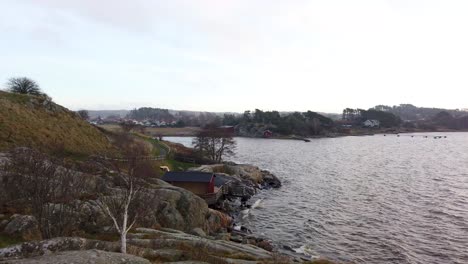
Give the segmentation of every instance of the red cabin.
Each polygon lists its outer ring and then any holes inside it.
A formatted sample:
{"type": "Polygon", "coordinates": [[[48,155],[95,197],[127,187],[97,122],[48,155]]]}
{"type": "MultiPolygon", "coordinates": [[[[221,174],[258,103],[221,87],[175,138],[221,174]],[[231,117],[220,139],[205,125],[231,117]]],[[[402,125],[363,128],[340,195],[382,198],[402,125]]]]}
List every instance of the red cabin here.
{"type": "Polygon", "coordinates": [[[263,133],[263,137],[265,138],[269,138],[272,137],[273,133],[273,132],[269,130],[265,130],[263,133]]]}

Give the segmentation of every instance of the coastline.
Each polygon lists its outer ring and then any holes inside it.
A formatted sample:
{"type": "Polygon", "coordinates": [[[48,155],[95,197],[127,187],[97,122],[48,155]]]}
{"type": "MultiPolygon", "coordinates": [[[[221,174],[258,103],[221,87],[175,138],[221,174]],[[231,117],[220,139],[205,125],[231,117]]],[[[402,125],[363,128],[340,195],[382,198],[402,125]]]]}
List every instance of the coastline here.
{"type": "MultiPolygon", "coordinates": [[[[291,140],[295,140],[304,141],[308,142],[309,140],[318,139],[330,138],[351,137],[361,136],[386,135],[410,134],[413,133],[455,133],[455,132],[459,133],[468,132],[468,130],[441,129],[439,130],[409,129],[398,130],[388,129],[383,129],[375,130],[369,129],[367,130],[356,130],[351,133],[332,133],[321,135],[298,136],[296,135],[284,135],[272,136],[267,138],[258,136],[235,135],[234,138],[248,138],[263,139],[267,140],[270,139],[291,140]]],[[[177,133],[173,134],[167,134],[162,137],[172,137],[191,138],[196,136],[196,134],[188,134],[186,133],[182,134],[177,133]]]]}

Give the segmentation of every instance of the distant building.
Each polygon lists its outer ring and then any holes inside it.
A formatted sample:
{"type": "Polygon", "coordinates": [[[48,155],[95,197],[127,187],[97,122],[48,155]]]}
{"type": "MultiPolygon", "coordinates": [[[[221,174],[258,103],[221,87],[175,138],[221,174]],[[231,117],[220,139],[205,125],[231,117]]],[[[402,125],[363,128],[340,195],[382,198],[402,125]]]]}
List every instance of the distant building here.
{"type": "Polygon", "coordinates": [[[104,123],[103,119],[99,116],[96,118],[92,119],[88,121],[91,124],[96,125],[100,125],[104,123]]]}
{"type": "Polygon", "coordinates": [[[265,130],[263,133],[263,137],[265,138],[269,138],[273,136],[273,132],[269,130],[265,130]]]}
{"type": "Polygon", "coordinates": [[[343,128],[349,128],[354,127],[352,126],[356,124],[355,123],[354,121],[346,120],[337,120],[336,122],[335,120],[336,125],[343,128]]]}
{"type": "Polygon", "coordinates": [[[380,125],[380,121],[378,120],[367,120],[363,122],[363,126],[366,127],[372,128],[379,127],[380,125]]]}

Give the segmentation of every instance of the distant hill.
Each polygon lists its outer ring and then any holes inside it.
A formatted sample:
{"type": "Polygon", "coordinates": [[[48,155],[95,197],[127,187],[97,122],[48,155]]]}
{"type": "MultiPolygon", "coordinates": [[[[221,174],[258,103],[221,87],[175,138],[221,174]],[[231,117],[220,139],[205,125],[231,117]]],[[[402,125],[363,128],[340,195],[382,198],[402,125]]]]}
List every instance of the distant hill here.
{"type": "Polygon", "coordinates": [[[20,94],[16,94],[0,91],[0,150],[3,150],[20,146],[33,147],[46,152],[52,152],[59,151],[65,154],[74,154],[85,155],[109,152],[112,151],[112,146],[106,136],[97,128],[84,121],[73,112],[44,98],[33,96],[20,94]]]}
{"type": "Polygon", "coordinates": [[[103,118],[107,118],[111,116],[117,116],[121,118],[123,118],[131,111],[129,110],[87,110],[89,115],[90,119],[94,119],[99,117],[103,118]]]}

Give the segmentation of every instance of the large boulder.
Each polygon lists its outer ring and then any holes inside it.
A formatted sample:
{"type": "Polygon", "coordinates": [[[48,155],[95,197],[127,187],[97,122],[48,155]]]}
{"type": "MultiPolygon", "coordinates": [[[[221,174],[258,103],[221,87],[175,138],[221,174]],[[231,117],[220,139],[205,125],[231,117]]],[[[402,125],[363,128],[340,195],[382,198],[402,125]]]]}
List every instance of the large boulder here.
{"type": "Polygon", "coordinates": [[[278,177],[266,170],[262,170],[263,179],[263,183],[262,184],[264,188],[280,188],[282,184],[278,177]]]}
{"type": "Polygon", "coordinates": [[[38,222],[35,217],[27,215],[13,215],[10,222],[6,226],[3,232],[7,235],[13,236],[25,240],[41,240],[42,236],[40,231],[38,222]]]}
{"type": "Polygon", "coordinates": [[[268,171],[259,169],[259,167],[247,164],[238,164],[230,162],[229,163],[221,164],[203,165],[199,167],[189,169],[193,171],[211,172],[222,177],[230,176],[232,181],[233,181],[237,184],[241,183],[248,186],[261,186],[267,188],[279,188],[281,184],[280,180],[274,175],[268,171]]]}
{"type": "Polygon", "coordinates": [[[149,260],[139,257],[131,255],[119,253],[102,251],[98,250],[86,250],[84,251],[69,251],[61,252],[54,254],[46,255],[25,259],[21,259],[4,261],[0,261],[0,263],[7,263],[38,264],[47,264],[51,263],[58,264],[71,264],[69,263],[78,264],[106,264],[110,263],[117,264],[148,264],[152,263],[149,260]]]}
{"type": "Polygon", "coordinates": [[[210,214],[208,206],[204,200],[191,192],[181,188],[170,185],[161,185],[149,191],[153,192],[155,198],[147,202],[147,208],[152,212],[147,220],[146,226],[158,225],[164,227],[171,228],[188,232],[196,228],[202,228],[205,232],[209,232],[209,230],[205,223],[210,214]]]}
{"type": "MultiPolygon", "coordinates": [[[[154,178],[150,187],[143,190],[144,194],[148,199],[145,202],[145,215],[139,218],[137,224],[139,226],[152,227],[156,228],[161,227],[165,227],[189,232],[195,228],[201,228],[204,232],[209,233],[212,231],[207,221],[212,214],[205,201],[193,193],[182,188],[176,187],[154,178]]],[[[82,209],[79,217],[81,222],[81,229],[90,232],[101,232],[103,228],[107,229],[113,225],[108,216],[102,212],[94,199],[86,202],[82,209]]]]}
{"type": "Polygon", "coordinates": [[[225,231],[231,226],[233,219],[229,216],[226,214],[216,210],[210,209],[209,210],[209,216],[206,220],[207,224],[208,225],[206,229],[208,229],[210,234],[211,233],[217,233],[225,231]]]}

